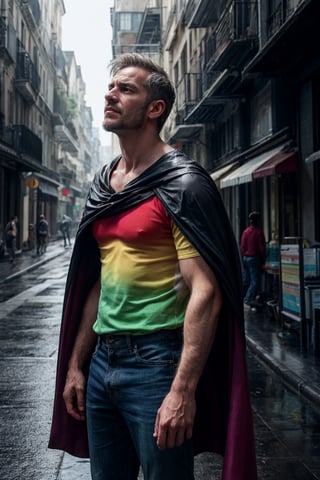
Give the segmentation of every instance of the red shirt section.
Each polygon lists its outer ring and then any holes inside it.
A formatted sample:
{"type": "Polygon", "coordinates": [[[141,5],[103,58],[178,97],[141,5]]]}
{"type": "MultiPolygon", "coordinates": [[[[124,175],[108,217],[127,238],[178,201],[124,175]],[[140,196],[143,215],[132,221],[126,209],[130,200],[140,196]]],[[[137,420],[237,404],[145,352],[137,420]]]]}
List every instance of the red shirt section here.
{"type": "Polygon", "coordinates": [[[265,257],[266,253],[266,244],[264,235],[263,231],[259,228],[252,225],[245,229],[242,235],[241,241],[241,245],[240,245],[242,256],[252,256],[265,257]]]}

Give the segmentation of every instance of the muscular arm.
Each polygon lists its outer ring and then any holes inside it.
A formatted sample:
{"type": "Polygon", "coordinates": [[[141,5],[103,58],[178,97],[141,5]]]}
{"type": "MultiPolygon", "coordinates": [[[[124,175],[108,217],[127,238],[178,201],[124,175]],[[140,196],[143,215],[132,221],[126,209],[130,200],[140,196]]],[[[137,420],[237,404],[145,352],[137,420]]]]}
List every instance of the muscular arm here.
{"type": "Polygon", "coordinates": [[[190,439],[192,435],[193,424],[196,410],[195,399],[195,391],[213,342],[215,334],[222,302],[221,291],[214,275],[201,256],[180,261],[180,269],[183,277],[190,290],[190,298],[187,307],[184,324],[184,342],[180,362],[169,393],[165,398],[158,412],[155,427],[154,435],[157,439],[157,444],[160,449],[169,448],[181,445],[186,438],[190,439]]]}
{"type": "Polygon", "coordinates": [[[78,420],[84,420],[85,416],[85,386],[86,382],[83,370],[84,366],[87,364],[88,358],[94,347],[96,342],[96,335],[92,328],[93,324],[96,319],[100,292],[100,279],[92,288],[85,302],[79,328],[73,349],[69,364],[63,396],[68,413],[78,420]]]}

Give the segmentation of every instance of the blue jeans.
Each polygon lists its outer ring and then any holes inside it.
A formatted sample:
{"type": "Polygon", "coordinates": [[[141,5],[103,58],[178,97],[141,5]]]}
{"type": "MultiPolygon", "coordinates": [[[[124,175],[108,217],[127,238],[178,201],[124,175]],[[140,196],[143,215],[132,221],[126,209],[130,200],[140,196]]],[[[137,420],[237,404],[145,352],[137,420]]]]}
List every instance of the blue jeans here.
{"type": "Polygon", "coordinates": [[[100,338],[91,362],[87,391],[87,419],[92,480],[136,480],[141,465],[145,480],[194,480],[192,441],[187,441],[180,447],[163,450],[158,449],[153,433],[157,411],[170,388],[181,353],[182,341],[182,330],[165,330],[152,334],[139,336],[117,335],[100,338]]]}
{"type": "Polygon", "coordinates": [[[259,288],[260,278],[260,271],[261,263],[259,257],[249,256],[243,256],[243,282],[245,295],[244,298],[244,303],[249,304],[254,301],[259,288]]]}

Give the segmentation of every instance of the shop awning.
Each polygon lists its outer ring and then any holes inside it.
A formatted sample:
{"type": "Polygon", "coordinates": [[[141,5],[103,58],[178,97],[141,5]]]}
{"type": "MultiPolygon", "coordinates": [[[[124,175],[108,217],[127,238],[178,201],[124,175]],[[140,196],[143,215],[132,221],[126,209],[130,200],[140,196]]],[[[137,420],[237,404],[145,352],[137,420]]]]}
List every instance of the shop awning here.
{"type": "Polygon", "coordinates": [[[58,198],[58,191],[56,186],[44,181],[41,178],[40,181],[39,189],[43,194],[51,196],[58,198]]]}
{"type": "Polygon", "coordinates": [[[261,166],[276,155],[280,153],[283,147],[282,146],[264,153],[250,160],[232,172],[224,178],[221,182],[221,188],[231,187],[250,182],[253,180],[253,172],[257,170],[261,166]]]}
{"type": "Polygon", "coordinates": [[[218,169],[212,173],[211,172],[211,177],[214,181],[218,181],[232,169],[237,165],[237,162],[234,162],[218,169]]]}
{"type": "Polygon", "coordinates": [[[253,173],[253,179],[284,173],[292,173],[296,172],[297,168],[297,164],[298,156],[296,152],[283,152],[276,155],[269,160],[256,170],[253,173]]]}

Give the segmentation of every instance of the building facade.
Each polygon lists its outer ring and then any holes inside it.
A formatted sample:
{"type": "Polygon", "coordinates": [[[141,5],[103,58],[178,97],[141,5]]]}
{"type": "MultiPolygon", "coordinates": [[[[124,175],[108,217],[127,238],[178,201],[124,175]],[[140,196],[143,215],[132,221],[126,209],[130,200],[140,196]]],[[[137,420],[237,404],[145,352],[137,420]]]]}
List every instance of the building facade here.
{"type": "Polygon", "coordinates": [[[65,13],[64,0],[1,0],[0,5],[0,237],[4,240],[6,224],[13,214],[18,216],[19,224],[17,244],[18,248],[27,248],[30,228],[37,223],[40,213],[44,213],[50,225],[50,233],[53,237],[57,234],[60,216],[65,212],[76,219],[81,208],[81,199],[86,195],[82,188],[85,181],[85,167],[87,171],[92,160],[90,144],[85,138],[91,138],[87,130],[92,128],[84,100],[85,87],[80,68],[77,64],[73,52],[63,52],[61,43],[62,33],[62,18],[65,13]]]}

